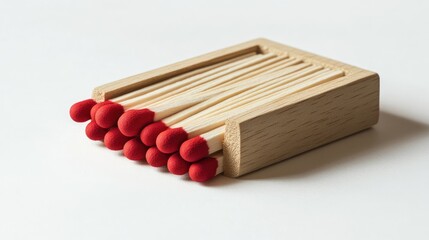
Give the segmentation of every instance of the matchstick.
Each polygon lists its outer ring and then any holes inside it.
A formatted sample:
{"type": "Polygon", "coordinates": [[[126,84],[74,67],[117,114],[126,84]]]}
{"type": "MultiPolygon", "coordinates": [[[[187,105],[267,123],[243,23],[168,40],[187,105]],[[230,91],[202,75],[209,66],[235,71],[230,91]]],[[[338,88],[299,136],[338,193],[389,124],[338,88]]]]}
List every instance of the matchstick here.
{"type": "Polygon", "coordinates": [[[137,136],[145,126],[153,121],[157,121],[198,103],[208,99],[215,95],[237,87],[243,84],[241,81],[247,80],[240,77],[247,76],[249,77],[257,75],[261,69],[265,69],[269,70],[273,64],[277,67],[282,63],[293,64],[295,61],[290,61],[282,57],[276,57],[250,67],[225,76],[184,92],[180,95],[165,99],[157,100],[156,103],[160,103],[164,113],[158,113],[156,109],[148,108],[147,103],[140,104],[127,111],[120,116],[117,122],[119,128],[122,133],[127,136],[137,136]],[[212,88],[220,84],[225,83],[230,79],[234,79],[238,77],[240,81],[234,81],[234,84],[225,84],[220,87],[212,88]],[[183,102],[182,98],[187,104],[180,106],[180,104],[176,103],[171,106],[170,102],[183,102]],[[193,101],[187,100],[193,96],[189,94],[196,94],[193,101]]]}
{"type": "MultiPolygon", "coordinates": [[[[95,120],[98,125],[102,127],[107,128],[114,126],[121,115],[127,110],[144,103],[158,98],[158,100],[163,97],[178,94],[189,89],[211,81],[252,65],[259,63],[274,57],[276,56],[272,54],[267,54],[263,55],[258,55],[219,67],[206,72],[183,80],[166,86],[143,95],[118,103],[108,104],[98,109],[95,115],[95,120]]],[[[229,79],[224,79],[222,80],[226,81],[229,79]]]]}
{"type": "MultiPolygon", "coordinates": [[[[216,105],[199,112],[190,117],[186,119],[184,119],[179,123],[175,123],[183,125],[190,122],[195,123],[199,120],[203,120],[206,116],[222,113],[228,110],[250,102],[254,100],[258,100],[258,97],[261,97],[260,94],[266,95],[268,90],[278,89],[275,91],[279,91],[278,87],[284,88],[291,85],[294,82],[299,81],[303,81],[311,76],[316,76],[313,74],[320,74],[328,70],[323,70],[322,67],[316,66],[312,66],[308,64],[303,63],[290,68],[289,74],[284,75],[277,78],[271,80],[273,81],[267,81],[252,88],[238,94],[235,94],[227,99],[223,99],[223,101],[216,104],[216,105]]],[[[278,74],[275,76],[279,76],[278,74]]]]}
{"type": "Polygon", "coordinates": [[[145,87],[117,97],[110,100],[117,103],[122,102],[142,95],[148,93],[166,86],[183,80],[209,71],[214,69],[228,64],[233,63],[246,58],[255,56],[257,53],[249,53],[225,61],[194,70],[163,81],[161,81],[151,85],[145,87]]]}
{"type": "Polygon", "coordinates": [[[250,89],[256,86],[261,85],[265,86],[276,80],[278,77],[285,76],[300,70],[309,66],[309,64],[300,64],[292,66],[291,65],[299,62],[290,62],[282,67],[286,67],[284,69],[264,75],[260,75],[246,80],[246,84],[236,83],[235,84],[234,88],[220,95],[189,108],[176,114],[166,118],[161,121],[150,124],[143,129],[140,135],[142,142],[148,146],[154,146],[159,133],[165,130],[170,126],[186,119],[189,121],[199,117],[201,115],[195,114],[202,111],[238,94],[250,89]]]}
{"type": "MultiPolygon", "coordinates": [[[[272,78],[262,84],[253,88],[247,89],[239,94],[232,94],[235,96],[227,95],[218,97],[218,99],[211,99],[211,101],[217,103],[212,105],[208,108],[206,107],[202,110],[188,118],[174,124],[162,127],[159,123],[150,129],[148,129],[154,131],[148,133],[149,136],[158,138],[159,133],[155,135],[153,132],[161,130],[165,131],[168,127],[172,126],[172,128],[178,127],[179,128],[187,123],[195,124],[199,121],[205,121],[205,118],[212,112],[221,111],[231,108],[230,106],[236,107],[238,101],[238,104],[243,104],[255,100],[262,94],[267,94],[266,90],[269,88],[278,87],[307,75],[321,68],[315,67],[306,68],[310,64],[301,64],[291,68],[287,71],[284,70],[271,74],[272,78]],[[248,96],[253,96],[253,98],[245,98],[248,96]],[[255,93],[259,94],[255,98],[255,93]],[[279,79],[278,77],[284,77],[279,79]],[[305,70],[297,71],[303,69],[305,70]]],[[[177,138],[178,143],[185,138],[183,134],[181,138],[177,138]]],[[[143,138],[146,136],[141,135],[142,141],[145,142],[143,138]]],[[[168,122],[168,119],[165,119],[164,122],[168,122]]],[[[266,75],[265,78],[261,78],[266,80],[266,75]]],[[[167,150],[161,150],[162,151],[169,151],[167,150]]],[[[146,129],[141,132],[143,133],[146,129]]],[[[174,149],[174,151],[179,149],[174,149]]]]}
{"type": "Polygon", "coordinates": [[[182,143],[180,147],[180,156],[188,162],[195,162],[205,157],[211,153],[218,152],[216,151],[222,150],[222,145],[224,137],[225,125],[214,129],[202,134],[189,139],[182,143]]]}
{"type": "Polygon", "coordinates": [[[83,100],[72,105],[69,112],[70,116],[74,121],[79,122],[85,122],[90,119],[94,120],[95,112],[101,107],[107,104],[114,102],[119,102],[127,100],[150,92],[168,85],[194,76],[211,70],[242,59],[254,56],[257,54],[255,53],[248,53],[235,58],[205,67],[197,69],[193,71],[185,73],[175,77],[151,85],[138,90],[136,90],[110,100],[99,103],[92,99],[83,100]]]}
{"type": "MultiPolygon", "coordinates": [[[[118,127],[123,135],[131,137],[137,135],[140,131],[140,129],[148,123],[162,119],[182,109],[192,105],[202,99],[197,97],[196,99],[186,101],[176,102],[174,104],[166,103],[168,104],[163,106],[155,105],[151,110],[147,109],[140,110],[137,114],[133,114],[132,110],[128,111],[121,116],[118,121],[118,127]]],[[[277,62],[270,60],[274,64],[269,64],[262,68],[258,69],[256,75],[252,78],[246,80],[246,85],[242,85],[238,80],[233,84],[215,88],[212,92],[206,92],[211,94],[204,97],[208,98],[220,91],[224,89],[232,88],[236,91],[231,91],[229,96],[234,94],[242,89],[250,88],[262,82],[263,79],[266,83],[269,79],[268,76],[264,79],[255,77],[265,73],[269,73],[289,67],[301,62],[302,60],[290,59],[281,60],[277,62]]],[[[86,133],[88,137],[93,140],[102,140],[107,132],[107,130],[100,127],[94,122],[90,122],[87,127],[86,133]]],[[[147,146],[153,146],[155,143],[156,137],[152,136],[149,145],[146,141],[147,146]]],[[[286,73],[300,69],[299,65],[290,69],[284,72],[286,73]]],[[[93,109],[107,103],[103,102],[93,107],[93,109]]],[[[200,106],[200,110],[207,107],[210,105],[207,104],[200,106]]],[[[188,111],[188,115],[190,115],[198,109],[194,109],[194,111],[188,111]]],[[[245,77],[250,77],[253,72],[250,73],[243,76],[245,77]]],[[[146,133],[141,135],[147,136],[149,134],[146,133]]],[[[183,113],[181,118],[185,117],[183,113]]],[[[158,134],[161,130],[157,130],[158,134]]],[[[242,78],[243,81],[246,78],[242,78]]],[[[150,131],[150,127],[149,129],[146,131],[150,131]]]]}

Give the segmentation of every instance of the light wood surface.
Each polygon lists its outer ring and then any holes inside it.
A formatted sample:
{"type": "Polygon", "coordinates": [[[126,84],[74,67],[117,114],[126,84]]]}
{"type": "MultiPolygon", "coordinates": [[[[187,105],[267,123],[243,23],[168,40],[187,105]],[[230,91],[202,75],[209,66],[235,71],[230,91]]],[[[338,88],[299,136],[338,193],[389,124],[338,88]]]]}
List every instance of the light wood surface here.
{"type": "Polygon", "coordinates": [[[303,91],[269,104],[264,105],[235,117],[227,119],[224,146],[224,175],[236,177],[259,169],[357,132],[370,127],[378,122],[379,110],[379,76],[375,73],[322,57],[267,40],[260,40],[262,45],[266,46],[266,50],[286,51],[292,56],[300,57],[309,62],[331,68],[343,70],[346,74],[345,76],[303,91]]]}
{"type": "Polygon", "coordinates": [[[253,40],[251,41],[216,51],[172,64],[153,70],[139,74],[126,78],[105,84],[95,88],[92,95],[96,101],[104,101],[124,94],[161,81],[201,68],[224,61],[243,55],[250,53],[256,53],[261,51],[257,43],[259,40],[253,40]]]}
{"type": "Polygon", "coordinates": [[[224,137],[225,129],[225,125],[221,125],[223,126],[214,129],[206,133],[199,135],[204,139],[205,139],[209,150],[209,154],[215,153],[216,152],[222,150],[223,145],[222,145],[224,137]]]}
{"type": "Polygon", "coordinates": [[[255,53],[249,53],[244,55],[239,56],[226,61],[221,62],[201,68],[170,78],[163,81],[157,82],[151,85],[133,91],[119,96],[111,99],[110,100],[114,102],[120,103],[126,100],[132,99],[139,96],[164,87],[177,82],[194,76],[200,74],[204,73],[218,67],[220,67],[231,63],[257,54],[255,53]]]}
{"type": "MultiPolygon", "coordinates": [[[[376,73],[362,69],[265,39],[257,39],[151,71],[101,86],[95,89],[93,95],[96,100],[106,100],[161,81],[249,53],[269,53],[285,56],[310,64],[342,73],[343,77],[336,77],[326,81],[287,95],[280,95],[276,98],[259,104],[235,114],[227,116],[223,150],[224,174],[231,177],[237,177],[275,163],[365,129],[377,123],[379,111],[379,78],[376,73]]],[[[177,119],[171,123],[178,123],[177,119]]]]}
{"type": "Polygon", "coordinates": [[[199,86],[206,83],[216,80],[219,78],[226,77],[236,71],[261,62],[274,57],[271,53],[266,55],[258,55],[239,60],[194,76],[190,77],[155,90],[150,92],[122,102],[121,105],[123,105],[125,109],[130,109],[139,104],[143,104],[148,101],[156,99],[161,100],[174,95],[178,96],[179,95],[188,90],[199,86]]]}

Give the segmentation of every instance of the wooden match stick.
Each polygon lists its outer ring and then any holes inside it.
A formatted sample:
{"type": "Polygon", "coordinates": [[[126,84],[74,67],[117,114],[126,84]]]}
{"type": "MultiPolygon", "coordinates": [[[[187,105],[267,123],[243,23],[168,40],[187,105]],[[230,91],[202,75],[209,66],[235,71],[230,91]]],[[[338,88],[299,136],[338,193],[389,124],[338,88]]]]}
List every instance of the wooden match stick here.
{"type": "MultiPolygon", "coordinates": [[[[194,70],[166,80],[151,85],[131,92],[104,102],[96,104],[98,103],[95,100],[91,99],[84,100],[76,103],[72,105],[69,112],[72,119],[77,122],[84,122],[90,119],[94,120],[95,112],[101,107],[112,102],[121,102],[150,92],[168,85],[194,76],[211,70],[242,59],[250,57],[257,54],[253,52],[251,53],[245,54],[238,57],[205,67],[194,70]]],[[[87,124],[93,126],[94,122],[93,124],[87,124]]]]}
{"type": "Polygon", "coordinates": [[[189,162],[195,162],[203,158],[208,155],[217,151],[222,150],[222,144],[224,137],[225,129],[225,125],[214,129],[195,137],[189,139],[182,143],[180,147],[180,156],[185,160],[189,162]]]}
{"type": "MultiPolygon", "coordinates": [[[[189,107],[193,103],[195,104],[207,99],[211,96],[238,86],[240,82],[235,82],[235,84],[226,84],[210,91],[204,91],[235,78],[245,75],[250,77],[258,73],[253,73],[253,71],[257,71],[265,68],[273,64],[277,64],[280,62],[284,62],[285,57],[276,57],[266,61],[232,73],[206,83],[198,87],[182,92],[180,96],[175,95],[166,99],[155,99],[155,100],[131,107],[130,109],[120,116],[117,122],[120,130],[125,136],[135,136],[139,134],[143,127],[152,122],[163,118],[189,107]],[[165,105],[160,107],[164,112],[164,114],[156,114],[157,109],[148,108],[148,103],[154,103],[152,102],[163,104],[165,105]],[[183,98],[187,104],[180,106],[178,103],[172,106],[168,102],[168,107],[165,106],[167,100],[171,102],[183,102],[183,98]],[[189,94],[194,94],[203,91],[194,97],[197,99],[190,101],[186,99],[193,96],[189,94]]],[[[291,64],[295,61],[286,61],[287,63],[291,64]]],[[[244,78],[241,79],[243,82],[244,78]]]]}
{"type": "Polygon", "coordinates": [[[216,64],[210,65],[206,67],[200,68],[177,76],[145,87],[120,96],[109,100],[111,101],[119,103],[142,95],[148,93],[166,86],[183,80],[209,71],[223,66],[228,64],[233,63],[246,58],[251,57],[256,55],[256,53],[250,53],[243,55],[216,64]]]}
{"type": "MultiPolygon", "coordinates": [[[[134,98],[168,86],[168,85],[179,82],[186,79],[191,78],[195,79],[198,76],[207,76],[212,74],[217,73],[219,67],[231,66],[235,66],[241,63],[245,59],[249,60],[256,57],[256,53],[250,53],[229,60],[202,68],[186,73],[180,75],[143,88],[123,95],[103,102],[98,103],[90,109],[90,119],[95,120],[95,113],[101,108],[106,105],[110,105],[112,103],[117,103],[121,104],[123,102],[134,98]]],[[[80,113],[80,115],[87,115],[85,107],[89,104],[89,99],[88,102],[84,101],[78,103],[73,105],[70,110],[71,117],[75,118],[76,113],[80,113]]],[[[88,118],[89,116],[85,117],[88,118]]]]}
{"type": "MultiPolygon", "coordinates": [[[[195,89],[185,92],[178,96],[174,96],[170,98],[154,101],[157,107],[149,107],[147,103],[136,106],[122,114],[117,121],[120,131],[127,136],[135,136],[139,134],[143,128],[148,124],[162,119],[187,108],[228,90],[232,90],[231,94],[238,93],[240,89],[249,88],[256,85],[242,77],[240,81],[236,81],[232,84],[225,84],[220,87],[217,87],[209,91],[208,89],[226,81],[225,78],[220,78],[205,84],[203,88],[195,89]],[[242,81],[246,80],[244,87],[242,81]],[[188,100],[190,98],[193,100],[188,100]]],[[[265,69],[268,71],[284,66],[289,66],[300,61],[297,60],[291,61],[283,58],[275,58],[264,62],[226,76],[229,80],[246,73],[245,76],[255,76],[261,74],[260,70],[265,69]],[[248,72],[254,70],[258,73],[248,72]],[[274,69],[270,66],[274,64],[274,69]]]]}
{"type": "Polygon", "coordinates": [[[233,117],[249,110],[276,100],[277,99],[322,83],[334,79],[343,75],[343,71],[333,71],[319,77],[307,79],[307,80],[292,86],[283,86],[276,89],[272,89],[250,99],[259,99],[258,101],[251,101],[249,98],[249,103],[246,104],[234,109],[208,119],[205,119],[203,123],[195,126],[190,124],[185,126],[175,125],[171,128],[160,133],[156,140],[156,145],[159,150],[164,153],[173,153],[179,150],[181,144],[190,137],[193,137],[225,124],[226,119],[233,117]],[[266,97],[261,99],[261,97],[266,97]]]}
{"type": "MultiPolygon", "coordinates": [[[[277,68],[282,66],[287,66],[299,62],[298,60],[294,61],[287,60],[285,57],[276,57],[236,72],[224,76],[204,84],[200,87],[183,92],[180,96],[175,95],[166,99],[158,99],[141,104],[133,107],[120,116],[117,122],[119,129],[124,135],[132,137],[138,135],[145,126],[153,121],[157,121],[173,114],[198,103],[222,92],[239,87],[246,78],[241,78],[241,81],[234,81],[234,84],[226,84],[223,86],[207,91],[211,88],[228,81],[244,75],[249,77],[257,75],[261,69],[271,70],[269,67],[274,64],[277,68]],[[160,104],[163,114],[156,114],[160,110],[148,108],[148,103],[154,103],[160,104]],[[173,107],[169,102],[183,102],[183,98],[187,104],[181,105],[176,103],[173,107]],[[190,102],[187,98],[196,98],[190,102]],[[188,96],[195,93],[195,96],[188,96]],[[254,71],[258,73],[253,73],[254,71]]],[[[249,84],[247,80],[245,84],[249,84]]]]}
{"type": "Polygon", "coordinates": [[[235,84],[231,90],[217,96],[194,106],[171,116],[166,118],[162,119],[162,121],[156,122],[145,127],[142,131],[140,136],[143,143],[149,146],[154,146],[156,141],[157,136],[163,131],[167,129],[168,127],[181,121],[188,120],[188,121],[193,120],[200,117],[197,113],[207,109],[233,96],[241,93],[256,86],[261,85],[265,85],[269,84],[277,78],[283,76],[293,73],[302,69],[310,65],[308,64],[299,64],[295,66],[290,66],[299,62],[297,61],[293,61],[279,67],[284,67],[284,69],[269,74],[256,76],[250,79],[246,79],[246,84],[235,83],[235,84]]]}
{"type": "Polygon", "coordinates": [[[285,87],[285,83],[290,85],[290,83],[299,79],[304,80],[306,76],[310,75],[318,71],[322,70],[322,67],[316,66],[312,66],[306,63],[302,63],[281,71],[275,72],[271,74],[272,78],[268,81],[263,82],[252,88],[249,88],[244,91],[238,93],[234,93],[234,95],[227,98],[223,98],[214,105],[199,112],[188,118],[182,120],[180,123],[176,122],[177,125],[182,125],[191,122],[195,123],[198,119],[202,120],[210,114],[218,114],[218,112],[224,112],[229,109],[234,108],[249,102],[253,100],[258,94],[262,94],[270,89],[274,89],[281,86],[285,87]]]}
{"type": "Polygon", "coordinates": [[[209,89],[208,91],[216,90],[218,88],[222,88],[226,85],[230,85],[233,84],[246,80],[246,85],[248,80],[248,79],[261,75],[263,75],[277,71],[281,70],[287,67],[298,64],[298,63],[302,63],[302,59],[292,58],[288,58],[268,65],[257,70],[244,75],[235,79],[219,85],[215,87],[209,89]]]}
{"type": "Polygon", "coordinates": [[[188,89],[208,82],[239,70],[270,59],[277,56],[273,54],[266,54],[264,55],[257,55],[236,61],[197,75],[182,80],[155,90],[149,93],[141,95],[125,101],[120,103],[126,107],[129,107],[152,99],[159,96],[164,96],[167,94],[172,94],[171,91],[174,91],[174,95],[188,89]]]}
{"type": "Polygon", "coordinates": [[[248,59],[238,60],[239,64],[232,67],[230,65],[236,63],[231,63],[223,66],[181,81],[169,85],[151,92],[120,103],[108,104],[99,108],[95,114],[95,120],[98,125],[104,128],[108,128],[114,126],[119,118],[124,112],[126,110],[132,109],[133,106],[152,100],[163,95],[167,96],[174,93],[177,94],[191,88],[196,87],[204,83],[206,83],[215,79],[234,72],[241,69],[275,57],[273,54],[267,54],[259,56],[257,55],[248,59]]]}

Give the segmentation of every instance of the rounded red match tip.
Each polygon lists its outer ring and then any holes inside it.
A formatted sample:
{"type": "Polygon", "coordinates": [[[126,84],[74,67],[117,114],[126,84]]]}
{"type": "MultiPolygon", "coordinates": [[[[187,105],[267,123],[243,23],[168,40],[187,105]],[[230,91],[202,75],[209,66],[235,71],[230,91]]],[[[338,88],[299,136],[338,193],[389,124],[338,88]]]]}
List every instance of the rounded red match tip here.
{"type": "Polygon", "coordinates": [[[96,104],[91,108],[90,115],[92,120],[95,120],[95,115],[98,110],[99,109],[104,106],[110,104],[114,103],[110,101],[103,101],[105,102],[101,102],[96,104]]]}
{"type": "Polygon", "coordinates": [[[180,155],[179,153],[174,153],[176,154],[171,155],[167,163],[167,167],[169,171],[170,172],[176,175],[183,175],[187,173],[191,164],[183,159],[180,155]]]}
{"type": "Polygon", "coordinates": [[[169,154],[162,153],[160,150],[155,147],[151,147],[147,150],[146,155],[146,160],[151,166],[156,167],[161,167],[166,165],[168,160],[170,156],[169,154]]]}
{"type": "Polygon", "coordinates": [[[113,127],[115,128],[111,128],[106,134],[104,138],[104,143],[107,148],[113,150],[122,150],[125,144],[130,138],[125,136],[121,133],[117,127],[113,127]]]}
{"type": "Polygon", "coordinates": [[[180,150],[180,154],[183,159],[189,162],[195,162],[205,157],[209,154],[209,148],[205,139],[200,136],[198,136],[187,140],[181,145],[180,150]]]}
{"type": "Polygon", "coordinates": [[[93,106],[97,104],[96,103],[93,99],[88,99],[76,103],[71,106],[69,112],[71,118],[76,122],[84,122],[90,119],[91,119],[91,117],[90,112],[93,106]]]}
{"type": "Polygon", "coordinates": [[[143,129],[140,134],[140,138],[143,143],[147,146],[155,146],[156,142],[156,139],[159,134],[164,131],[168,128],[162,121],[158,121],[150,124],[143,128],[143,129]]]}
{"type": "Polygon", "coordinates": [[[137,161],[141,161],[145,160],[145,156],[148,149],[148,147],[143,144],[138,138],[134,138],[132,139],[127,141],[125,144],[123,148],[123,152],[124,156],[131,160],[137,161]]]}
{"type": "Polygon", "coordinates": [[[106,128],[110,128],[116,125],[119,118],[124,112],[124,110],[123,106],[117,103],[113,103],[102,106],[98,109],[95,114],[95,120],[97,124],[101,127],[106,128]]]}
{"type": "Polygon", "coordinates": [[[214,158],[208,157],[200,161],[192,164],[189,169],[189,176],[191,180],[198,182],[204,182],[209,180],[215,176],[218,165],[218,161],[214,158]]]}
{"type": "Polygon", "coordinates": [[[85,132],[88,138],[95,141],[98,140],[103,140],[105,136],[108,131],[108,129],[102,128],[97,125],[94,121],[90,121],[86,127],[85,130],[85,132]]]}
{"type": "Polygon", "coordinates": [[[136,109],[134,110],[130,110],[125,112],[118,120],[118,127],[121,132],[126,136],[133,137],[133,136],[137,136],[146,125],[153,122],[154,116],[154,112],[148,109],[136,109]]]}
{"type": "Polygon", "coordinates": [[[187,132],[182,128],[175,128],[171,129],[168,129],[164,131],[159,134],[156,140],[156,145],[159,150],[164,153],[173,153],[179,151],[180,146],[183,142],[187,140],[188,136],[187,132]]]}

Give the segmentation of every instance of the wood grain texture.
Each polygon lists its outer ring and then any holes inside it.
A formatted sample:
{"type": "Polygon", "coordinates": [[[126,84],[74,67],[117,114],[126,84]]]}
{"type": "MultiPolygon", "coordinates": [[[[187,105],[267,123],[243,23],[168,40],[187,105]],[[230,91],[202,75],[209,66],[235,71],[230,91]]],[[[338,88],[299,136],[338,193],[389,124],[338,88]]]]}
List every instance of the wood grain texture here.
{"type": "Polygon", "coordinates": [[[223,151],[225,157],[224,175],[232,177],[237,177],[291,157],[370,127],[378,122],[379,110],[379,76],[363,70],[360,72],[356,72],[354,77],[347,76],[304,91],[265,105],[227,121],[223,151]]]}
{"type": "Polygon", "coordinates": [[[174,77],[187,72],[201,68],[224,61],[252,52],[262,52],[258,44],[258,39],[254,40],[216,51],[182,61],[156,69],[119,80],[96,87],[93,91],[92,98],[99,102],[114,98],[124,94],[152,84],[158,82],[174,77]]]}

